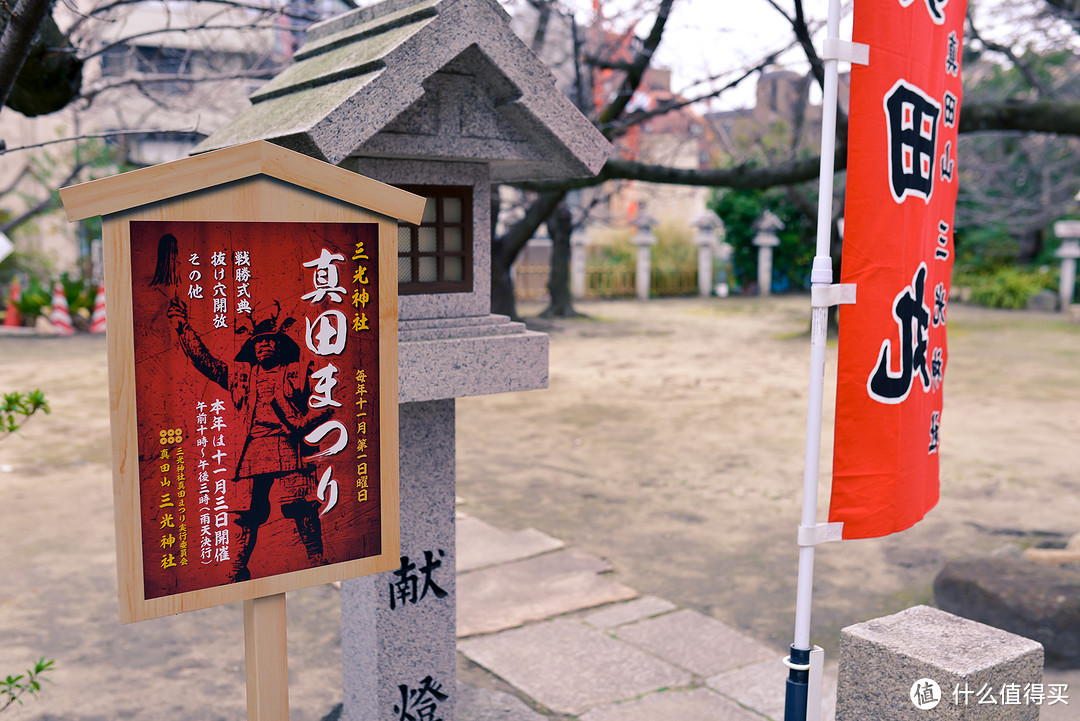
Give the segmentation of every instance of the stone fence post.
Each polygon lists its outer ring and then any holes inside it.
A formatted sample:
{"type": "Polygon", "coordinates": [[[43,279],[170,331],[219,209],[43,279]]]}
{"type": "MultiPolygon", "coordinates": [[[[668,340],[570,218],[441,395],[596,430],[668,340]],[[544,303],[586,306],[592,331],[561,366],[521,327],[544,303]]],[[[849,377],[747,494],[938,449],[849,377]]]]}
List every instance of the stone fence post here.
{"type": "Polygon", "coordinates": [[[636,297],[644,301],[649,299],[651,282],[651,248],[657,241],[653,231],[656,221],[647,211],[641,210],[635,222],[636,232],[631,241],[637,246],[636,271],[635,275],[636,297]]]}
{"type": "Polygon", "coordinates": [[[710,297],[712,291],[713,269],[713,248],[717,242],[718,231],[723,233],[723,223],[717,214],[710,210],[705,210],[696,217],[692,222],[697,231],[694,240],[698,247],[698,285],[699,297],[710,297]]]}
{"type": "Polygon", "coordinates": [[[1059,221],[1054,224],[1054,231],[1057,236],[1062,239],[1062,244],[1054,254],[1061,259],[1061,274],[1059,288],[1061,311],[1067,312],[1074,296],[1077,268],[1077,260],[1080,256],[1080,221],[1059,221]]]}
{"type": "Polygon", "coordinates": [[[582,228],[578,228],[571,234],[570,275],[570,287],[572,299],[580,300],[585,297],[587,290],[587,235],[582,228]]]}
{"type": "Polygon", "coordinates": [[[1043,647],[1035,641],[927,606],[917,606],[898,613],[845,628],[841,633],[836,721],[947,719],[951,721],[1038,721],[1042,698],[1034,699],[1032,694],[1045,691],[1042,685],[1043,647]]]}

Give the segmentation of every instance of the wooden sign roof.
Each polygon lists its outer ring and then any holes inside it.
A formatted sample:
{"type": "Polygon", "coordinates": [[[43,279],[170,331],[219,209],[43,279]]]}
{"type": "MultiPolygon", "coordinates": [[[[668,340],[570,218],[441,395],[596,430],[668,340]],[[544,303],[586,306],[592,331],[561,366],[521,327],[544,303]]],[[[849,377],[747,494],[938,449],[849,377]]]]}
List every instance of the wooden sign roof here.
{"type": "Polygon", "coordinates": [[[61,189],[60,194],[70,222],[118,212],[255,176],[263,175],[343,201],[382,215],[415,224],[421,223],[425,199],[421,197],[262,140],[242,144],[61,189]]]}

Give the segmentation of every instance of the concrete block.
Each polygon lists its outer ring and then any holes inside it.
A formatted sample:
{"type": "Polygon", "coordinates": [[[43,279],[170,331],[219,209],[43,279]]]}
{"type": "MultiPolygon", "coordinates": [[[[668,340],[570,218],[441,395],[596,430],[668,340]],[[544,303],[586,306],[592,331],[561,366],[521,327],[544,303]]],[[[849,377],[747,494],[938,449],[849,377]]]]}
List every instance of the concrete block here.
{"type": "Polygon", "coordinates": [[[778,656],[777,652],[719,621],[692,610],[687,609],[617,628],[616,634],[618,638],[640,647],[674,664],[703,676],[711,676],[740,666],[778,656]]]}
{"type": "Polygon", "coordinates": [[[565,714],[579,715],[599,706],[630,699],[661,689],[687,685],[692,679],[691,674],[575,620],[556,620],[531,625],[480,638],[459,641],[459,650],[473,661],[483,666],[552,711],[565,714]]]}
{"type": "Polygon", "coordinates": [[[463,574],[457,578],[459,598],[457,623],[458,635],[462,637],[512,628],[528,621],[548,619],[553,616],[635,597],[637,592],[600,574],[612,569],[607,562],[575,550],[563,550],[524,560],[463,574]]]}
{"type": "Polygon", "coordinates": [[[1025,700],[1025,688],[1030,692],[1033,684],[1042,684],[1043,648],[1032,640],[925,606],[918,606],[893,615],[851,626],[842,630],[837,698],[837,721],[863,721],[867,719],[888,719],[892,721],[935,719],[983,721],[1035,721],[1039,716],[1039,705],[1025,700]]]}

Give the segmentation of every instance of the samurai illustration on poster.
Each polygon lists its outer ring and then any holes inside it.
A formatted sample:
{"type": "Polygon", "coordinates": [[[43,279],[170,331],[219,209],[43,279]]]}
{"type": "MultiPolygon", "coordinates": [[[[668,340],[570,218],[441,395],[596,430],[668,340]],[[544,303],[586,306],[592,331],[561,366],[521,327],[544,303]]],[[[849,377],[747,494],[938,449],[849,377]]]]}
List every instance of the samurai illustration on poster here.
{"type": "Polygon", "coordinates": [[[178,221],[132,221],[131,244],[142,556],[145,597],[149,599],[378,555],[381,551],[379,474],[377,225],[370,223],[279,223],[178,221]]]}

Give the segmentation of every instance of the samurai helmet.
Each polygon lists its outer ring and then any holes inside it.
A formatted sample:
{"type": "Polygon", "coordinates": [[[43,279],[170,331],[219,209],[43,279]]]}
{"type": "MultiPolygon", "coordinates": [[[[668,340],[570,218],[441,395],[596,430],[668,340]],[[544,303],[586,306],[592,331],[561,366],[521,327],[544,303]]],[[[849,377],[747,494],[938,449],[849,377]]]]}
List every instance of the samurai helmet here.
{"type": "Polygon", "coordinates": [[[236,361],[252,364],[256,364],[255,345],[256,341],[264,339],[272,339],[276,341],[279,360],[283,364],[298,362],[300,355],[300,349],[297,343],[284,332],[296,322],[291,316],[279,321],[281,314],[280,303],[276,300],[269,306],[263,306],[250,315],[244,315],[237,324],[236,335],[249,335],[235,358],[236,361]]]}

